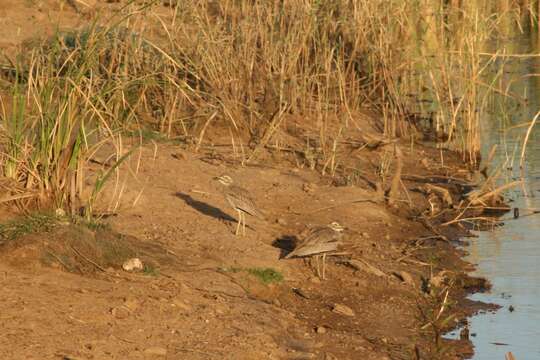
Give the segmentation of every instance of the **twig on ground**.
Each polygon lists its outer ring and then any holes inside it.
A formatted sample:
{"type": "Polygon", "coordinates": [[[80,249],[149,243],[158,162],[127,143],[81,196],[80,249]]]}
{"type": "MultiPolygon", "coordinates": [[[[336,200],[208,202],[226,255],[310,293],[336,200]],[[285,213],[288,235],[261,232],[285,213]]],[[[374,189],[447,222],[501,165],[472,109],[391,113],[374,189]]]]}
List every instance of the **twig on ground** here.
{"type": "Polygon", "coordinates": [[[91,264],[95,266],[95,267],[103,272],[106,272],[106,270],[98,264],[93,261],[82,254],[78,251],[72,246],[69,247],[79,256],[83,259],[90,263],[91,264]]]}

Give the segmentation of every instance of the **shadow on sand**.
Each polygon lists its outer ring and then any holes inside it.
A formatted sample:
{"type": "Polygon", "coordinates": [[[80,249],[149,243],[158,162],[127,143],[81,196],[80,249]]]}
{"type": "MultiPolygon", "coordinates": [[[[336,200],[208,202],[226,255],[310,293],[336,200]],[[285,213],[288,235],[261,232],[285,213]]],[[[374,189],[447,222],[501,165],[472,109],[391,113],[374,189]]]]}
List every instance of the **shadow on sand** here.
{"type": "Polygon", "coordinates": [[[182,200],[188,205],[195,209],[199,212],[203,214],[217,219],[221,219],[232,222],[236,223],[236,219],[232,217],[218,208],[203,202],[193,199],[190,195],[180,192],[173,194],[182,200]]]}
{"type": "Polygon", "coordinates": [[[297,242],[297,238],[295,236],[289,235],[285,235],[273,241],[272,246],[273,246],[280,249],[281,250],[279,259],[282,259],[294,249],[297,242]]]}

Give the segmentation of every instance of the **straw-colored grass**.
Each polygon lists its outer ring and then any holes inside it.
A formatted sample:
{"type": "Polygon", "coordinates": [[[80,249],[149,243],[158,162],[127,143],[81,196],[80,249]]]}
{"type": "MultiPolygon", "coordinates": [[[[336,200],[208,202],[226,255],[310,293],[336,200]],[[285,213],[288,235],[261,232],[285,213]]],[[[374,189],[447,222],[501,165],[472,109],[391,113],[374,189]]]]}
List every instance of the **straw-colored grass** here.
{"type": "MultiPolygon", "coordinates": [[[[513,21],[520,13],[492,8],[487,1],[472,1],[459,7],[454,2],[381,0],[283,1],[224,0],[220,1],[179,1],[165,12],[159,1],[142,6],[130,1],[115,17],[97,19],[103,26],[92,25],[81,31],[65,34],[27,48],[11,72],[12,93],[2,97],[2,170],[5,177],[15,180],[23,189],[17,194],[30,195],[40,203],[65,207],[74,212],[79,205],[91,207],[110,172],[103,173],[90,197],[83,198],[87,163],[100,147],[106,145],[113,149],[117,162],[126,160],[121,134],[153,130],[171,138],[196,138],[197,150],[212,132],[220,131],[230,136],[231,143],[243,162],[256,160],[257,151],[270,143],[279,148],[286,142],[290,118],[302,119],[300,125],[316,130],[315,135],[302,141],[314,159],[320,159],[320,170],[334,174],[339,162],[337,148],[340,137],[356,126],[365,108],[374,109],[382,115],[376,124],[388,138],[410,137],[413,142],[420,132],[441,144],[461,151],[467,161],[476,162],[480,148],[479,127],[480,117],[492,92],[507,93],[496,86],[497,70],[487,83],[483,77],[499,54],[488,57],[479,54],[493,35],[499,33],[502,20],[513,21]],[[256,140],[253,154],[243,146],[250,140],[256,140]]],[[[25,207],[31,201],[25,197],[17,200],[25,207]]]]}

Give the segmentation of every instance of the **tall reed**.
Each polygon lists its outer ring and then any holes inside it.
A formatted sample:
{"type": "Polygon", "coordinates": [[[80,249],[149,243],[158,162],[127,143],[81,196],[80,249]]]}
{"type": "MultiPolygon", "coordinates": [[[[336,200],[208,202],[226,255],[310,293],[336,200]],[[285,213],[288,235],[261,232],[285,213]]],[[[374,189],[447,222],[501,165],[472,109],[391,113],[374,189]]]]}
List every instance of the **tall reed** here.
{"type": "Polygon", "coordinates": [[[141,6],[132,1],[108,21],[101,18],[84,30],[71,33],[59,33],[55,39],[27,48],[21,57],[9,99],[4,96],[3,128],[2,167],[4,176],[13,179],[42,203],[49,202],[75,210],[77,204],[95,200],[83,199],[85,171],[89,161],[102,146],[110,146],[117,160],[125,160],[124,151],[117,144],[123,132],[150,128],[169,137],[195,138],[199,146],[216,130],[230,135],[234,148],[240,145],[243,160],[253,160],[261,146],[290,144],[292,138],[302,137],[295,145],[305,144],[322,171],[329,169],[332,175],[340,162],[337,147],[350,128],[358,128],[366,107],[377,110],[382,116],[373,123],[389,137],[418,137],[419,132],[440,144],[460,150],[467,161],[476,162],[479,148],[479,124],[491,92],[503,92],[497,85],[497,70],[488,82],[483,75],[496,63],[497,53],[488,56],[480,54],[492,37],[499,34],[504,21],[521,23],[520,13],[515,6],[503,11],[486,0],[463,2],[376,0],[297,1],[224,0],[220,1],[180,1],[166,10],[157,2],[141,6]],[[255,153],[246,155],[243,146],[248,139],[255,140],[255,153]]]}

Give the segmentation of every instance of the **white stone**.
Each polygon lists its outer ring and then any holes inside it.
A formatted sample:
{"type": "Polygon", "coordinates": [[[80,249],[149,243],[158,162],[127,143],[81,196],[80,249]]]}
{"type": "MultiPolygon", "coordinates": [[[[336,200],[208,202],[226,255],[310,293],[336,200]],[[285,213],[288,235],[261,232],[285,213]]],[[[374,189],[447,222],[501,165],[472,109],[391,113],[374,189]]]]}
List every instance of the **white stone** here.
{"type": "Polygon", "coordinates": [[[126,271],[143,270],[143,265],[142,261],[138,258],[130,258],[123,263],[122,268],[126,271]]]}

